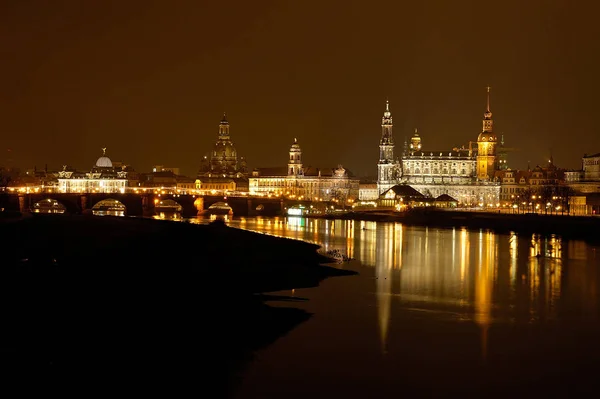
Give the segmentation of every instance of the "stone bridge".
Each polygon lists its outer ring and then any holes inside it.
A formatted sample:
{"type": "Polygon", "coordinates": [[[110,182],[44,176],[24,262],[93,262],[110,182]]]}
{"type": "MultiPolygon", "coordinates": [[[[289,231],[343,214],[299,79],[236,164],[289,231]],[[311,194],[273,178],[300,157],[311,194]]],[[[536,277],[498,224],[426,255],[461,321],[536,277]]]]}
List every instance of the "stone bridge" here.
{"type": "Polygon", "coordinates": [[[283,199],[246,196],[234,197],[145,193],[141,194],[131,193],[24,193],[16,194],[2,193],[0,197],[0,207],[8,210],[25,212],[33,209],[35,204],[46,199],[55,200],[64,206],[67,212],[73,214],[80,214],[90,209],[100,201],[108,199],[113,199],[123,204],[126,208],[126,216],[154,216],[160,209],[160,202],[169,199],[174,201],[182,207],[181,213],[183,217],[194,217],[200,214],[214,203],[223,202],[230,206],[235,216],[254,216],[258,215],[271,216],[282,215],[285,205],[283,199]]]}

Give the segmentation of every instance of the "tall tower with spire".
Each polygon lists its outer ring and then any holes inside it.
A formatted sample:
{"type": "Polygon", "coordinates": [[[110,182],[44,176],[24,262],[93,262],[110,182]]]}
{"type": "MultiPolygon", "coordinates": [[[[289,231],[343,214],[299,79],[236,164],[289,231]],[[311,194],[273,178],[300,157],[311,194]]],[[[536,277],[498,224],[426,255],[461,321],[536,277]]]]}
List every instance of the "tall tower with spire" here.
{"type": "Polygon", "coordinates": [[[477,142],[478,146],[477,161],[477,178],[480,180],[489,180],[493,178],[495,170],[496,160],[496,155],[497,137],[493,130],[493,124],[492,113],[490,110],[490,88],[488,85],[487,90],[487,106],[484,115],[482,132],[479,134],[477,142]]]}
{"type": "Polygon", "coordinates": [[[386,100],[386,107],[382,119],[382,129],[379,147],[378,178],[377,183],[379,195],[380,194],[393,186],[397,183],[397,175],[396,177],[397,164],[394,158],[394,147],[395,147],[392,130],[393,124],[391,113],[389,107],[389,101],[386,100]]]}

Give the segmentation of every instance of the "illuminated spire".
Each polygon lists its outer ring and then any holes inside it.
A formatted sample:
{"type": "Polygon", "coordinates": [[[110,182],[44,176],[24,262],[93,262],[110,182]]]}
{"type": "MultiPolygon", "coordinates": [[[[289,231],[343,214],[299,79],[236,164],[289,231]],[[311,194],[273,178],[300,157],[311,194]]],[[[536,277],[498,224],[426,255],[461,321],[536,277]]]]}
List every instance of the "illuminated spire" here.
{"type": "Polygon", "coordinates": [[[222,124],[228,123],[227,117],[226,116],[226,112],[224,112],[223,115],[223,117],[221,121],[222,124]]]}
{"type": "MultiPolygon", "coordinates": [[[[386,105],[381,124],[382,128],[382,133],[380,143],[380,145],[384,145],[393,146],[394,142],[392,134],[393,123],[389,106],[389,101],[386,97],[386,105]]],[[[392,153],[385,155],[384,158],[379,159],[389,159],[391,162],[393,159],[393,148],[392,153]]]]}
{"type": "Polygon", "coordinates": [[[493,131],[493,126],[492,113],[490,110],[490,86],[486,86],[487,92],[486,111],[484,112],[483,127],[483,132],[490,133],[494,132],[493,131]]]}
{"type": "Polygon", "coordinates": [[[491,87],[489,86],[486,87],[487,91],[487,99],[486,110],[484,114],[484,119],[487,120],[491,120],[492,116],[492,112],[490,110],[490,91],[491,87]]]}
{"type": "Polygon", "coordinates": [[[392,122],[391,113],[389,109],[389,101],[386,97],[386,108],[384,114],[384,116],[382,120],[382,124],[390,124],[391,126],[392,122]],[[388,121],[389,119],[389,123],[388,121]]]}
{"type": "Polygon", "coordinates": [[[102,156],[106,156],[106,149],[108,148],[102,148],[103,154],[102,156]]]}

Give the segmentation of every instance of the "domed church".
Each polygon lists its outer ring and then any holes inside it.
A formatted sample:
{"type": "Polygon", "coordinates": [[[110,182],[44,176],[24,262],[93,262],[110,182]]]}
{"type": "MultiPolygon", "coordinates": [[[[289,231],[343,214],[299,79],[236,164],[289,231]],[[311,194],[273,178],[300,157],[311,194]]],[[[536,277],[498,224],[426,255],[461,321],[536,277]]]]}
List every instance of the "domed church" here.
{"type": "Polygon", "coordinates": [[[203,175],[209,177],[218,177],[241,178],[246,174],[246,163],[243,156],[238,161],[238,155],[234,144],[231,140],[229,130],[229,124],[225,112],[219,126],[219,131],[217,140],[209,157],[205,156],[203,160],[199,175],[203,175]]]}
{"type": "Polygon", "coordinates": [[[230,126],[225,112],[219,126],[218,137],[210,154],[203,157],[196,184],[196,188],[205,190],[230,188],[231,189],[247,189],[247,165],[244,157],[239,157],[234,144],[231,140],[229,129],[230,126]]]}

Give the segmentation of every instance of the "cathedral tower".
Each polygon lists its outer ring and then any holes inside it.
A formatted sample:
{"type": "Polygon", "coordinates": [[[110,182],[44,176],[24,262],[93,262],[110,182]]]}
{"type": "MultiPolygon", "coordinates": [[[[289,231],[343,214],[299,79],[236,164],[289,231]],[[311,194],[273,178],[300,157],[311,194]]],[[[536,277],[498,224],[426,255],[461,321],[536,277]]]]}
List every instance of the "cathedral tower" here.
{"type": "Polygon", "coordinates": [[[490,110],[490,88],[488,85],[487,90],[487,107],[484,115],[482,132],[479,135],[477,141],[478,146],[477,161],[477,178],[480,180],[488,180],[492,178],[494,174],[496,161],[496,152],[497,138],[493,130],[493,125],[492,114],[490,110]]]}
{"type": "Polygon", "coordinates": [[[389,101],[386,100],[386,108],[382,120],[382,132],[379,146],[380,152],[378,167],[378,180],[377,182],[379,195],[396,184],[396,175],[395,171],[397,165],[394,159],[394,141],[392,131],[393,126],[391,113],[389,109],[389,101]]]}
{"type": "Polygon", "coordinates": [[[302,160],[301,156],[302,154],[301,149],[298,143],[296,138],[295,138],[289,152],[288,172],[288,176],[302,176],[303,174],[302,160]]]}

